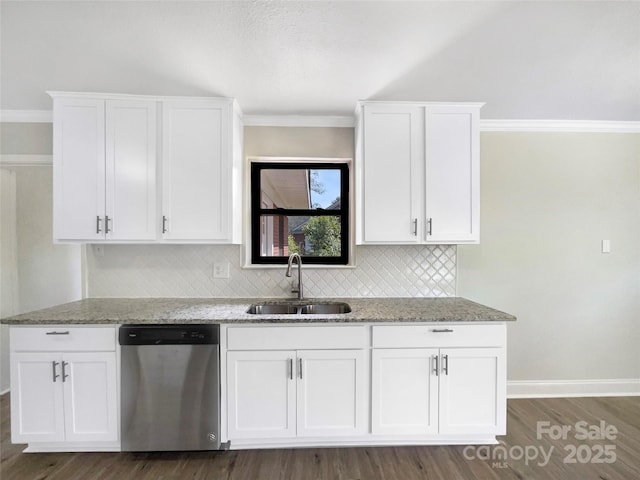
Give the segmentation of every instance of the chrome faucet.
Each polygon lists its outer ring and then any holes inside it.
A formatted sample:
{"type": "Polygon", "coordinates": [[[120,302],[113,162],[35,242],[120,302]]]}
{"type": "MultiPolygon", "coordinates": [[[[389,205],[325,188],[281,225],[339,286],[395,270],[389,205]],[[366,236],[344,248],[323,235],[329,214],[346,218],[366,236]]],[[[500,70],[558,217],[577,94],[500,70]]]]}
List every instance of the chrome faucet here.
{"type": "Polygon", "coordinates": [[[302,270],[302,263],[301,256],[297,253],[292,253],[288,259],[288,264],[286,272],[286,277],[292,277],[291,269],[292,270],[293,261],[297,259],[298,273],[298,279],[297,288],[292,286],[291,293],[297,293],[297,299],[303,299],[303,293],[302,270]]]}

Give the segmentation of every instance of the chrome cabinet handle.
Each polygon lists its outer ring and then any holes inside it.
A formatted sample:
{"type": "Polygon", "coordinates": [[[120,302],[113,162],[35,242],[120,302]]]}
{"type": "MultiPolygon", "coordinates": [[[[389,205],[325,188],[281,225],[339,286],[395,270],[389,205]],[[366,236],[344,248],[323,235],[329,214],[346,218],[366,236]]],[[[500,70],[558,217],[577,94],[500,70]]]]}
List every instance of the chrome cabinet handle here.
{"type": "Polygon", "coordinates": [[[98,234],[102,232],[100,224],[101,220],[101,218],[100,216],[96,216],[96,233],[98,234]]]}
{"type": "Polygon", "coordinates": [[[298,359],[299,365],[299,378],[302,379],[303,377],[302,364],[302,358],[298,359]]]}
{"type": "Polygon", "coordinates": [[[63,361],[62,364],[62,382],[64,383],[69,376],[66,372],[66,367],[68,364],[68,362],[63,361]]]}
{"type": "Polygon", "coordinates": [[[167,233],[167,217],[163,215],[162,218],[162,234],[167,233]]]}
{"type": "Polygon", "coordinates": [[[447,375],[448,375],[448,356],[449,355],[445,354],[443,356],[443,364],[442,369],[444,374],[447,375]]]}
{"type": "Polygon", "coordinates": [[[68,335],[71,333],[68,331],[49,331],[51,332],[46,332],[46,335],[68,335]]]}
{"type": "Polygon", "coordinates": [[[111,223],[113,219],[111,217],[111,219],[107,216],[105,216],[105,233],[107,234],[111,232],[113,230],[109,228],[109,224],[111,220],[111,223]]]}
{"type": "Polygon", "coordinates": [[[432,332],[437,333],[451,333],[455,331],[452,329],[444,328],[446,329],[433,329],[432,332]]]}
{"type": "Polygon", "coordinates": [[[416,236],[418,235],[418,228],[417,224],[418,220],[419,219],[415,218],[412,223],[413,223],[413,235],[416,236]]]}
{"type": "Polygon", "coordinates": [[[293,359],[291,358],[289,358],[288,365],[289,375],[289,379],[292,380],[293,380],[293,359]]]}
{"type": "Polygon", "coordinates": [[[57,378],[61,375],[57,374],[57,365],[59,365],[59,362],[53,361],[52,362],[52,372],[53,382],[55,383],[57,378]]]}
{"type": "Polygon", "coordinates": [[[437,377],[438,375],[439,377],[439,359],[438,355],[437,355],[432,356],[432,357],[434,361],[434,367],[433,371],[437,377]]]}
{"type": "Polygon", "coordinates": [[[427,221],[428,228],[427,235],[431,236],[432,234],[432,229],[433,223],[432,218],[428,218],[427,221]]]}

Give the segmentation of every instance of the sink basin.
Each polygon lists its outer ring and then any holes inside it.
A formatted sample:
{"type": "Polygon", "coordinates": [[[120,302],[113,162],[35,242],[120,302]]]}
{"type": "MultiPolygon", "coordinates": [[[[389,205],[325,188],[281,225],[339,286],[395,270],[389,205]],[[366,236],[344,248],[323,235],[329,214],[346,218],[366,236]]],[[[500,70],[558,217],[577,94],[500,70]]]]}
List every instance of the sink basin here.
{"type": "Polygon", "coordinates": [[[251,305],[247,311],[247,313],[252,314],[264,315],[295,314],[298,312],[298,307],[294,305],[290,304],[254,304],[256,305],[251,305]]]}
{"type": "Polygon", "coordinates": [[[302,307],[300,313],[303,314],[343,314],[351,312],[351,308],[348,304],[344,303],[316,303],[312,304],[309,304],[302,307]]]}
{"type": "Polygon", "coordinates": [[[311,303],[303,305],[297,305],[289,303],[252,304],[249,308],[246,313],[260,315],[282,315],[305,314],[343,314],[351,312],[351,307],[346,303],[319,303],[311,303]]]}

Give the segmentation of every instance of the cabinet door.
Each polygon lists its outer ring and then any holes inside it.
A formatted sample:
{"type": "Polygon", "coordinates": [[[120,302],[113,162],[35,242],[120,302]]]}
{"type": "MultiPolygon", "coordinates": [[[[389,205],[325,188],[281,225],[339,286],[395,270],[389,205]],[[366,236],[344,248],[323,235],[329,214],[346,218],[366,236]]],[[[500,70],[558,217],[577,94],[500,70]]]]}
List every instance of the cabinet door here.
{"type": "Polygon", "coordinates": [[[297,374],[298,378],[297,393],[297,437],[356,435],[367,433],[367,395],[365,374],[366,373],[364,350],[319,350],[317,351],[298,351],[297,374]]]}
{"type": "Polygon", "coordinates": [[[107,239],[118,240],[155,240],[157,233],[158,218],[156,208],[156,103],[152,101],[106,101],[106,216],[108,223],[107,239]]]}
{"type": "Polygon", "coordinates": [[[62,441],[65,439],[63,406],[63,394],[61,372],[61,355],[54,353],[13,353],[11,357],[11,435],[13,443],[46,442],[62,441]]]}
{"type": "Polygon", "coordinates": [[[228,435],[229,439],[295,437],[295,408],[296,390],[294,369],[295,351],[236,351],[227,353],[227,373],[228,435]]]}
{"type": "Polygon", "coordinates": [[[450,349],[441,349],[441,373],[440,377],[439,414],[440,434],[506,434],[506,385],[504,348],[452,348],[450,349]]]}
{"type": "Polygon", "coordinates": [[[425,167],[426,193],[427,242],[432,243],[477,243],[479,239],[479,206],[480,202],[479,191],[480,180],[479,163],[479,108],[463,106],[427,106],[426,111],[426,163],[425,167]]]}
{"type": "Polygon", "coordinates": [[[215,101],[168,101],[163,103],[163,207],[164,225],[163,238],[174,240],[226,240],[230,238],[230,229],[231,147],[230,103],[215,101]]]}
{"type": "Polygon", "coordinates": [[[437,349],[373,349],[372,357],[372,434],[434,434],[438,432],[438,402],[437,349]]]}
{"type": "Polygon", "coordinates": [[[105,186],[105,113],[104,100],[56,98],[54,102],[54,140],[53,157],[54,223],[54,238],[72,240],[98,240],[104,238],[105,186]]]}
{"type": "Polygon", "coordinates": [[[364,139],[362,185],[363,235],[363,243],[421,243],[423,235],[423,222],[421,217],[423,161],[424,149],[423,112],[422,108],[402,105],[365,105],[364,110],[364,139]]]}
{"type": "Polygon", "coordinates": [[[111,351],[101,353],[65,353],[62,358],[64,369],[64,409],[66,441],[116,441],[118,437],[117,398],[116,355],[111,351]]]}

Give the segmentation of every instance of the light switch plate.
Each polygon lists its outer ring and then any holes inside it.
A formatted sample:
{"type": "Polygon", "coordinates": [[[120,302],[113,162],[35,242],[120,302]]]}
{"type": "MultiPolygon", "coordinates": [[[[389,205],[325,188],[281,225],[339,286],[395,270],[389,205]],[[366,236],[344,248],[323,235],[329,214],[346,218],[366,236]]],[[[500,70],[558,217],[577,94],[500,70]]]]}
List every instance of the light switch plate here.
{"type": "Polygon", "coordinates": [[[611,244],[610,240],[606,239],[604,240],[602,240],[602,253],[610,253],[611,251],[611,244]]]}
{"type": "Polygon", "coordinates": [[[213,264],[213,278],[224,278],[228,279],[229,277],[229,262],[217,262],[213,264]]]}

